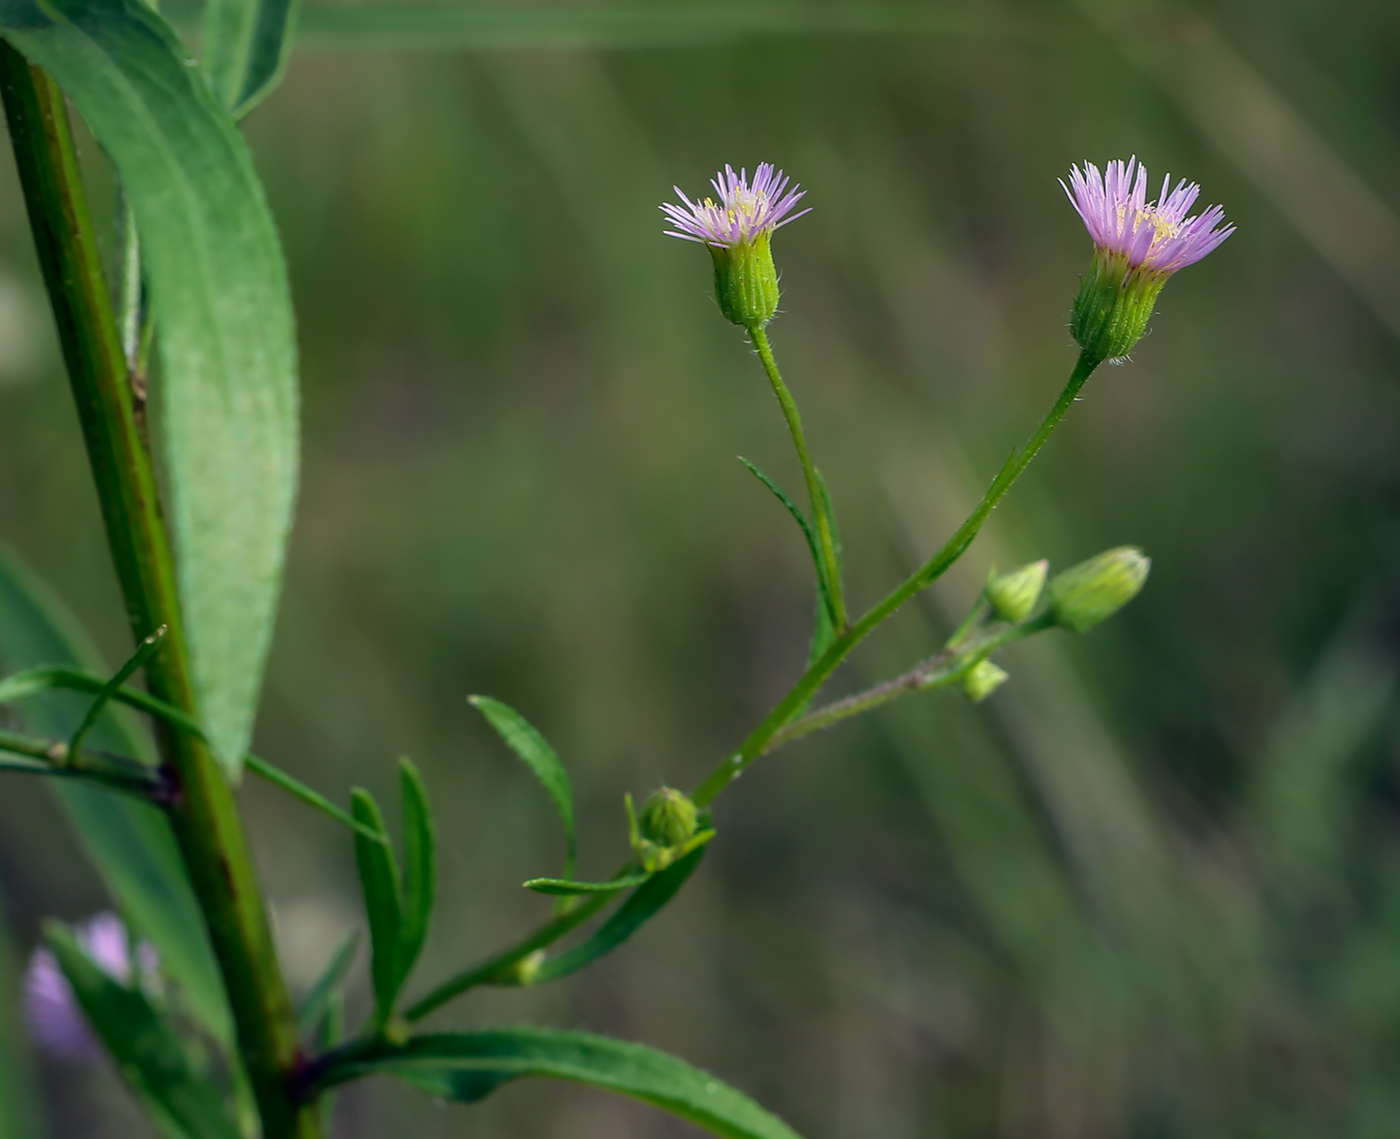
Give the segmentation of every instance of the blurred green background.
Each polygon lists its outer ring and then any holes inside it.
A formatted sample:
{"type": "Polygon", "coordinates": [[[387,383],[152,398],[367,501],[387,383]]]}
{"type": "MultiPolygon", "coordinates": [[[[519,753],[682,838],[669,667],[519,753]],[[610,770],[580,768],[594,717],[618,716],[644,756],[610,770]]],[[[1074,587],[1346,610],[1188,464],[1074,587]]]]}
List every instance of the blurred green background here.
{"type": "MultiPolygon", "coordinates": [[[[630,944],[590,972],[535,992],[482,991],[439,1014],[437,1024],[544,1023],[607,1031],[669,1049],[746,1089],[813,1139],[1395,1136],[1400,1111],[1400,725],[1396,719],[1400,448],[1400,8],[1380,0],[1215,0],[1192,7],[1125,2],[576,7],[347,9],[316,0],[284,87],[246,125],[290,258],[303,349],[305,479],[257,750],[342,801],[353,782],[394,803],[394,758],[412,754],[435,792],[445,877],[419,987],[508,940],[547,911],[519,882],[559,870],[562,845],[550,804],[464,701],[478,691],[514,704],[547,734],[569,763],[581,811],[584,875],[608,874],[625,850],[621,795],[696,782],[762,715],[801,669],[813,601],[800,535],[734,456],[742,453],[796,490],[801,480],[761,369],[709,298],[709,258],[659,231],[673,182],[694,194],[719,165],[774,161],[805,185],[813,212],[777,237],[785,310],[770,331],[842,517],[855,607],[870,603],[939,544],[1053,399],[1074,360],[1065,320],[1090,244],[1056,181],[1075,162],[1131,156],[1199,182],[1240,229],[1220,251],[1170,284],[1131,364],[1104,370],[959,568],[866,645],[832,683],[833,694],[892,675],[936,649],[988,571],[1046,555],[1062,567],[1114,544],[1140,543],[1155,560],[1149,587],[1121,616],[1081,641],[1053,634],[1004,654],[1014,681],[976,709],[945,693],[914,698],[765,759],[719,803],[712,854],[679,900],[630,944]]],[[[12,168],[0,168],[0,530],[78,610],[115,661],[126,655],[122,618],[12,168]]],[[[654,1111],[570,1086],[516,1083],[475,1108],[446,1108],[379,1081],[342,1097],[339,1136],[655,1139],[694,1133],[654,1111]]],[[[252,781],[243,793],[293,984],[305,987],[359,912],[349,838],[333,824],[252,781]]],[[[46,912],[75,919],[106,904],[44,788],[12,777],[0,790],[0,879],[20,961],[46,912]]],[[[50,1134],[101,1138],[148,1133],[109,1072],[43,1061],[39,1075],[50,1134]]]]}

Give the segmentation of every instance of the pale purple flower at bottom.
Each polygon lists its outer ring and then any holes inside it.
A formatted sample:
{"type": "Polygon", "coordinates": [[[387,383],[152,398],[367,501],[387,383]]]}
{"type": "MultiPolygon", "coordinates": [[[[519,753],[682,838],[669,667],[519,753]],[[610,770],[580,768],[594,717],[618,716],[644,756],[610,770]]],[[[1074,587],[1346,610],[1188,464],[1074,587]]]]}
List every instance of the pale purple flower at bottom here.
{"type": "MultiPolygon", "coordinates": [[[[32,955],[24,976],[22,1004],[24,1019],[30,1037],[41,1050],[56,1057],[74,1060],[91,1060],[100,1054],[100,1049],[88,1026],[74,994],[53,953],[41,946],[32,955]]],[[[114,979],[128,985],[132,979],[132,965],[128,931],[119,917],[112,912],[102,912],[74,926],[75,938],[96,965],[114,979]]],[[[158,966],[158,955],[151,945],[142,941],[137,947],[137,963],[142,979],[149,977],[158,966]]]]}

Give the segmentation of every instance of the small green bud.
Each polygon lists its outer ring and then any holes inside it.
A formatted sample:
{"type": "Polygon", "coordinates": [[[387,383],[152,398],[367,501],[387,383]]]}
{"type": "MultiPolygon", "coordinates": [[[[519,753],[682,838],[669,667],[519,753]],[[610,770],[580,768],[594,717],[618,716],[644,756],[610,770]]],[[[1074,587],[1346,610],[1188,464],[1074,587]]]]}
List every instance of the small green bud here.
{"type": "Polygon", "coordinates": [[[980,702],[990,695],[1009,678],[1009,674],[991,661],[983,659],[965,674],[959,683],[960,690],[972,703],[980,702]]]}
{"type": "Polygon", "coordinates": [[[1066,570],[1052,578],[1048,587],[1049,606],[1057,624],[1074,632],[1084,632],[1111,616],[1140,592],[1149,574],[1150,561],[1137,547],[1120,547],[1109,550],[1066,570]]]}
{"type": "Polygon", "coordinates": [[[412,1028],[408,1021],[401,1016],[395,1015],[389,1019],[383,1028],[383,1035],[386,1041],[395,1046],[400,1046],[407,1042],[411,1036],[412,1028]]]}
{"type": "Polygon", "coordinates": [[[679,847],[689,840],[697,830],[697,808],[685,794],[672,788],[662,787],[651,795],[644,804],[638,817],[638,828],[642,839],[661,847],[679,847]]]}
{"type": "Polygon", "coordinates": [[[1023,566],[1004,575],[997,576],[994,570],[985,591],[986,598],[999,618],[1013,624],[1019,623],[1027,618],[1035,607],[1043,590],[1049,567],[1048,561],[1040,560],[1023,566]]]}
{"type": "Polygon", "coordinates": [[[502,986],[527,987],[533,983],[546,959],[546,950],[539,949],[521,958],[502,971],[493,983],[502,986]]]}
{"type": "Polygon", "coordinates": [[[1171,273],[1131,265],[1126,256],[1098,247],[1090,271],[1084,278],[1073,305],[1070,326],[1073,337],[1086,354],[1099,361],[1125,358],[1145,333],[1157,298],[1171,273]]]}
{"type": "Polygon", "coordinates": [[[750,240],[727,245],[707,244],[714,263],[716,296],[722,314],[733,323],[747,328],[766,324],[776,313],[780,295],[777,271],[772,257],[769,231],[763,231],[750,240]]]}

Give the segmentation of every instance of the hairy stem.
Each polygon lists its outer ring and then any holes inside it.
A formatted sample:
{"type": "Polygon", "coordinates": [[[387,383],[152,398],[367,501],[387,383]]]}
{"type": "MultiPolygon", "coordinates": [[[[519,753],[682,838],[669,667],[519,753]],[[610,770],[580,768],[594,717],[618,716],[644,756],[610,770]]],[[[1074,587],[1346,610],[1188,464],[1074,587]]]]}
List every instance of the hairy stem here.
{"type": "Polygon", "coordinates": [[[835,537],[819,475],[810,454],[796,403],[782,379],[765,330],[762,325],[754,325],[748,329],[751,340],[761,360],[788,425],[803,472],[817,533],[823,572],[832,609],[832,623],[838,633],[846,631],[848,624],[840,568],[836,552],[835,537]]]}
{"type": "Polygon", "coordinates": [[[867,635],[918,592],[936,580],[966,551],[991,513],[1055,430],[1101,359],[1082,353],[1059,398],[1021,451],[1013,453],[972,513],[937,553],[843,633],[829,647],[762,722],[748,736],[737,751],[727,758],[702,782],[691,797],[697,806],[706,806],[768,748],[776,735],[803,709],[834,670],[867,635]]]}
{"type": "MultiPolygon", "coordinates": [[[[159,501],[156,479],[128,382],[126,358],[96,248],[62,95],[49,78],[7,45],[0,45],[0,86],[21,182],[95,481],[105,527],[134,637],[138,644],[163,624],[169,630],[146,670],[149,688],[157,697],[198,718],[181,623],[172,550],[159,501]]],[[[175,789],[167,812],[219,963],[238,1034],[239,1049],[261,1114],[264,1139],[313,1139],[321,1133],[315,1108],[296,1105],[289,1094],[288,1077],[301,1060],[295,1019],[273,946],[266,908],[231,787],[200,738],[158,721],[155,731],[163,766],[175,789]]]]}

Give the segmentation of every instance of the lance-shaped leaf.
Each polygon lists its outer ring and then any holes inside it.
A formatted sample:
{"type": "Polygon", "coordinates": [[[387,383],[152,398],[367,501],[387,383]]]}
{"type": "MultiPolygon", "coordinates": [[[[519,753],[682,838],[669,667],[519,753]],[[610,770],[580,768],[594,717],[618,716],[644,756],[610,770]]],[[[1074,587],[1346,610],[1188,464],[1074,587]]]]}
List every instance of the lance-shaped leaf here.
{"type": "Polygon", "coordinates": [[[400,985],[407,978],[424,944],[435,898],[435,837],[429,809],[427,792],[417,768],[406,757],[400,760],[402,805],[404,832],[404,861],[402,899],[403,909],[396,964],[401,974],[400,985]]]}
{"type": "Polygon", "coordinates": [[[506,1081],[523,1076],[540,1076],[577,1082],[645,1101],[727,1139],[799,1139],[797,1132],[749,1098],[713,1076],[663,1052],[641,1045],[587,1033],[533,1028],[428,1035],[328,1069],[322,1087],[378,1072],[398,1076],[443,1097],[471,1103],[506,1081]]]}
{"type": "Polygon", "coordinates": [[[567,773],[557,755],[541,734],[518,713],[503,703],[484,696],[473,696],[468,699],[487,719],[508,746],[530,767],[555,803],[566,833],[566,859],[564,879],[573,879],[576,855],[576,845],[571,788],[567,773]]]}
{"type": "Polygon", "coordinates": [[[193,1072],[182,1042],[137,987],[127,987],[104,972],[89,958],[68,929],[53,921],[45,929],[46,939],[88,1020],[112,1056],[123,1077],[156,1116],[166,1133],[196,1139],[239,1139],[239,1133],[230,1120],[218,1092],[193,1072]]]}
{"type": "Polygon", "coordinates": [[[290,51],[299,4],[298,0],[210,0],[205,9],[203,65],[216,92],[235,117],[240,118],[270,94],[284,74],[290,51]]]}
{"type": "Polygon", "coordinates": [[[311,1036],[322,1023],[333,1006],[355,957],[360,938],[358,931],[350,931],[330,959],[325,969],[309,991],[297,1010],[298,1026],[304,1038],[311,1036]]]}
{"type": "Polygon", "coordinates": [[[371,939],[371,973],[378,1017],[382,1024],[390,1017],[402,978],[398,960],[403,911],[399,876],[392,848],[388,841],[381,813],[373,797],[364,789],[354,788],[352,792],[352,806],[354,819],[384,836],[385,841],[376,841],[356,831],[355,852],[371,939]]]}
{"type": "Polygon", "coordinates": [[[297,398],[295,344],[289,288],[278,240],[251,158],[231,119],[168,24],[143,0],[9,0],[0,7],[0,32],[61,85],[117,169],[126,199],[134,210],[159,336],[165,453],[177,550],[179,583],[200,713],[216,752],[234,774],[248,743],[272,629],[297,481],[297,398]]]}
{"type": "MultiPolygon", "coordinates": [[[[129,925],[158,948],[164,972],[179,984],[192,1011],[221,1041],[232,1041],[231,1019],[218,969],[206,935],[204,923],[167,820],[160,810],[133,798],[67,781],[48,781],[51,790],[63,807],[78,841],[129,925]]],[[[6,669],[69,662],[107,672],[72,612],[12,552],[0,547],[0,662],[6,669]]],[[[20,702],[21,713],[35,729],[53,738],[67,738],[81,721],[92,697],[74,692],[44,691],[20,702]]],[[[110,705],[93,726],[88,738],[91,745],[129,756],[142,756],[142,746],[110,705]]]]}
{"type": "Polygon", "coordinates": [[[653,875],[634,891],[614,914],[589,938],[573,948],[543,963],[531,983],[538,984],[557,979],[577,971],[620,946],[672,899],[699,864],[705,853],[702,846],[662,871],[653,875]]]}

